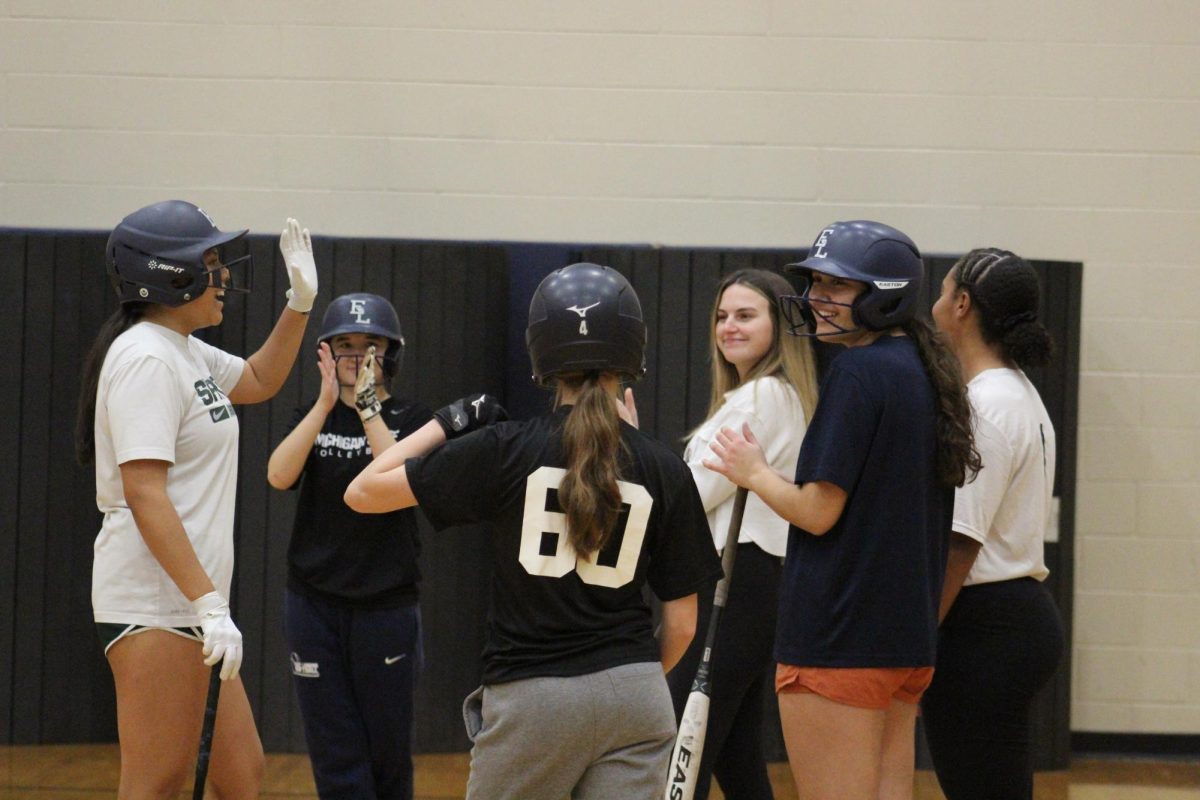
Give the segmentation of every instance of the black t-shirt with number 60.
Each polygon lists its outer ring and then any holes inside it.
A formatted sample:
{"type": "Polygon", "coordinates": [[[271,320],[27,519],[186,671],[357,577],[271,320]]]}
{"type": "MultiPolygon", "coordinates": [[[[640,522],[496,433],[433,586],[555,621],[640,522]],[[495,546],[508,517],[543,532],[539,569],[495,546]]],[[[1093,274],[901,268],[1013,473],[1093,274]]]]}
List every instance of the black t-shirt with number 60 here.
{"type": "Polygon", "coordinates": [[[478,522],[491,522],[494,565],[490,618],[483,656],[485,685],[538,676],[573,676],[659,658],[650,609],[642,590],[647,585],[662,602],[711,589],[722,573],[702,505],[688,467],[673,452],[636,429],[622,423],[621,489],[623,506],[617,529],[607,546],[592,561],[577,555],[566,537],[566,518],[557,500],[557,488],[565,471],[561,448],[561,429],[571,406],[561,407],[551,414],[527,421],[498,423],[449,442],[425,456],[406,462],[407,477],[420,506],[435,529],[478,522]]]}

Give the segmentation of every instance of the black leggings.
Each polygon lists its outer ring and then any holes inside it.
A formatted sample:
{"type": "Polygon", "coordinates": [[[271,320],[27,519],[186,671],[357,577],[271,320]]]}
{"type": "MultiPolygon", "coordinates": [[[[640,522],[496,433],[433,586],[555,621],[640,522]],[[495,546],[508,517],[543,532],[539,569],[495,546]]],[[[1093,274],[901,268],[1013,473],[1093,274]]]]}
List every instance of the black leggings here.
{"type": "MultiPolygon", "coordinates": [[[[779,557],[771,556],[752,543],[741,543],[738,550],[726,606],[722,614],[711,664],[709,717],[695,800],[707,800],[711,778],[714,774],[727,800],[770,800],[773,796],[765,762],[762,733],[765,699],[773,699],[773,648],[781,566],[779,557]]],[[[678,721],[681,717],[701,655],[714,598],[700,595],[697,633],[688,651],[667,677],[678,721]]]]}
{"type": "Polygon", "coordinates": [[[923,720],[936,773],[947,800],[1026,800],[1032,796],[1031,708],[1036,695],[1055,672],[1063,651],[1064,635],[1061,619],[1051,595],[1039,581],[1029,578],[964,587],[940,628],[935,676],[922,701],[923,720]]]}

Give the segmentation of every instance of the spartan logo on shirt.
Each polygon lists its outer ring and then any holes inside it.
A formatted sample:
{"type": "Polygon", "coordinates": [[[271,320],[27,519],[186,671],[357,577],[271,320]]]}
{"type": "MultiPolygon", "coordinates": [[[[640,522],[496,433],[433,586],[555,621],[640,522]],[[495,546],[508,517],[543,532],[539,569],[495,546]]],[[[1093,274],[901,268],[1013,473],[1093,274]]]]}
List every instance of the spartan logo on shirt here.
{"type": "Polygon", "coordinates": [[[194,385],[197,395],[205,407],[214,423],[233,418],[234,411],[226,396],[210,375],[207,379],[195,381],[194,385]]]}

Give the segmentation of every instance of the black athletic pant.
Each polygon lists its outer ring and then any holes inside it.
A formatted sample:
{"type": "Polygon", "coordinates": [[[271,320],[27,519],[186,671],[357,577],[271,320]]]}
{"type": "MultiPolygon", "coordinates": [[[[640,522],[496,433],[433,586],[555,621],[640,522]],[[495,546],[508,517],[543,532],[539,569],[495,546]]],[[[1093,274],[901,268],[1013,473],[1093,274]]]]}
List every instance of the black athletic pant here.
{"type": "Polygon", "coordinates": [[[964,587],[940,628],[935,675],[922,701],[923,720],[936,773],[947,800],[1027,800],[1032,797],[1031,708],[1036,694],[1054,674],[1064,647],[1064,632],[1058,611],[1046,587],[1030,577],[1015,580],[964,587]]]}
{"type": "MultiPolygon", "coordinates": [[[[765,765],[762,736],[764,700],[773,700],[773,649],[781,568],[779,558],[768,554],[752,543],[741,543],[738,548],[730,589],[714,648],[710,676],[711,695],[709,717],[695,800],[707,800],[711,778],[714,774],[727,800],[771,800],[773,795],[765,765]]],[[[668,676],[677,721],[681,717],[702,653],[714,597],[701,593],[696,636],[684,657],[668,676]]]]}

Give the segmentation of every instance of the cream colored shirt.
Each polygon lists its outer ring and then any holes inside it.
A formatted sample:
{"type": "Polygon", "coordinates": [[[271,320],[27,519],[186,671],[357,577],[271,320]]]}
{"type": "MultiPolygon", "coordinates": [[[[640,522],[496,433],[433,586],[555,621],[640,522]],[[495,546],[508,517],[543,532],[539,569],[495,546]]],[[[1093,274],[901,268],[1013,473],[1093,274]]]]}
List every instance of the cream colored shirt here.
{"type": "MultiPolygon", "coordinates": [[[[710,447],[720,429],[725,426],[740,431],[743,423],[748,423],[772,467],[787,475],[794,475],[800,448],[806,426],[799,396],[789,384],[773,376],[757,378],[727,393],[724,404],[696,432],[687,445],[684,456],[698,487],[717,549],[724,549],[736,486],[719,474],[704,467],[700,461],[715,459],[710,447]]],[[[781,557],[785,554],[789,525],[752,492],[748,497],[738,542],[755,542],[765,552],[781,557]]]]}

